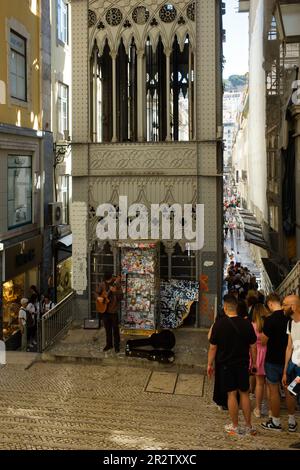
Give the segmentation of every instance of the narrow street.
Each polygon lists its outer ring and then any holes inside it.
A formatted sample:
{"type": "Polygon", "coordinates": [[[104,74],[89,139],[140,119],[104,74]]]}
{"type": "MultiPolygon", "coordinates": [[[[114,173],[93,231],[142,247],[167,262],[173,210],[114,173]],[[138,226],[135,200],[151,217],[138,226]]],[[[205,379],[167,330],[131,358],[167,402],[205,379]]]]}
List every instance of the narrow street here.
{"type": "MultiPolygon", "coordinates": [[[[291,435],[287,432],[277,433],[259,430],[257,436],[232,437],[224,434],[224,424],[228,422],[228,414],[217,410],[211,400],[212,392],[212,383],[204,378],[203,396],[180,395],[176,393],[161,393],[145,391],[148,386],[152,370],[148,368],[118,367],[105,367],[89,365],[65,365],[36,363],[26,370],[24,364],[10,364],[1,369],[0,378],[0,449],[15,450],[23,449],[32,450],[64,449],[69,450],[107,450],[134,450],[172,450],[271,449],[288,449],[290,444],[298,440],[298,434],[291,435]]],[[[283,427],[287,429],[287,416],[283,409],[283,427]]],[[[173,377],[170,372],[168,384],[173,377]]],[[[255,424],[259,424],[259,420],[254,418],[255,424]]]]}

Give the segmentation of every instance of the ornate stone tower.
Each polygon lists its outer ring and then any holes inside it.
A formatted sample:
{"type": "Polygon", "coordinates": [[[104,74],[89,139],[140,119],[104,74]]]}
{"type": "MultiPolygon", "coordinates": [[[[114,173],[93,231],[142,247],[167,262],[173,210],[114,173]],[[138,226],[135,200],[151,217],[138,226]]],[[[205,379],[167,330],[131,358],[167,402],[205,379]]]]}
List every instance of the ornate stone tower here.
{"type": "Polygon", "coordinates": [[[142,203],[148,207],[153,204],[205,204],[205,244],[202,251],[190,252],[186,239],[161,241],[160,277],[193,280],[200,280],[200,294],[199,310],[196,314],[195,326],[210,324],[221,292],[222,264],[222,79],[222,9],[220,0],[174,1],[170,3],[151,0],[121,0],[112,2],[99,0],[72,0],[73,95],[72,100],[73,118],[72,139],[73,215],[72,228],[74,236],[73,252],[74,264],[74,287],[82,293],[82,302],[89,302],[89,312],[93,311],[92,293],[102,273],[108,268],[118,270],[118,253],[117,242],[103,243],[96,239],[96,226],[99,221],[95,211],[100,203],[112,203],[118,211],[119,195],[127,195],[129,204],[142,203]]]}

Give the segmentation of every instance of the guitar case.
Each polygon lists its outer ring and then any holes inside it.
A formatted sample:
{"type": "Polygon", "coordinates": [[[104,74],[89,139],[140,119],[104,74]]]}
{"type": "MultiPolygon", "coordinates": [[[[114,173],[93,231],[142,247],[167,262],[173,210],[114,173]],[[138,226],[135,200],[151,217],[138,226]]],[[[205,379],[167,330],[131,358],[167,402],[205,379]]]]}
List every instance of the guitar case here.
{"type": "Polygon", "coordinates": [[[158,361],[158,362],[166,364],[173,363],[175,359],[175,355],[173,351],[169,350],[153,349],[154,350],[138,349],[133,349],[131,350],[126,348],[126,356],[132,357],[136,357],[145,358],[152,361],[158,361]]]}
{"type": "Polygon", "coordinates": [[[175,345],[176,339],[175,341],[175,336],[173,332],[169,330],[164,330],[158,333],[153,333],[150,337],[146,338],[129,340],[127,342],[129,349],[133,349],[146,346],[151,346],[155,349],[162,349],[171,350],[175,345]]]}
{"type": "Polygon", "coordinates": [[[147,358],[148,360],[157,361],[165,364],[174,362],[175,358],[175,354],[171,350],[175,345],[175,336],[173,332],[169,330],[164,330],[159,333],[154,333],[148,338],[136,339],[127,341],[125,352],[127,356],[136,357],[147,358]],[[155,349],[139,349],[145,346],[151,346],[155,349]]]}

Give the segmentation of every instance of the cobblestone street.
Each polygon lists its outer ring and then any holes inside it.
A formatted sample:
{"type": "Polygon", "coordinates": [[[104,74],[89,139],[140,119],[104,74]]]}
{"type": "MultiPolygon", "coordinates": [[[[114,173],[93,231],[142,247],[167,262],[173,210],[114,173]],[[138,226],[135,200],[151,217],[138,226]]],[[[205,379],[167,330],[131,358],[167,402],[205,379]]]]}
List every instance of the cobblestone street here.
{"type": "MultiPolygon", "coordinates": [[[[291,443],[299,440],[299,434],[279,433],[269,433],[261,429],[255,437],[245,437],[236,438],[225,435],[223,428],[228,421],[228,413],[218,411],[211,401],[212,385],[204,378],[204,397],[145,392],[152,371],[148,368],[140,368],[91,365],[72,365],[35,363],[28,370],[22,364],[9,364],[0,370],[0,449],[118,449],[122,450],[149,449],[163,450],[198,449],[287,449],[291,443]]],[[[287,429],[287,417],[284,411],[283,426],[287,429]]],[[[260,420],[254,419],[254,423],[258,425],[260,420]]]]}

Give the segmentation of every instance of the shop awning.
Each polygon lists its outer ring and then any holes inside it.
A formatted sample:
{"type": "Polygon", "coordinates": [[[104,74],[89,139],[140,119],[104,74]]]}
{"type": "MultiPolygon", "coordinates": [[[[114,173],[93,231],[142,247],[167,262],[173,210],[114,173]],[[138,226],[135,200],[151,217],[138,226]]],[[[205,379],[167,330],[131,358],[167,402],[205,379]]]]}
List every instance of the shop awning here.
{"type": "Polygon", "coordinates": [[[72,244],[72,234],[70,234],[62,238],[57,241],[58,244],[61,244],[67,247],[71,246],[72,244]]]}
{"type": "Polygon", "coordinates": [[[245,241],[260,247],[265,250],[269,249],[268,245],[263,236],[261,225],[257,221],[256,217],[249,211],[240,209],[239,214],[243,222],[244,228],[245,241]]]}

